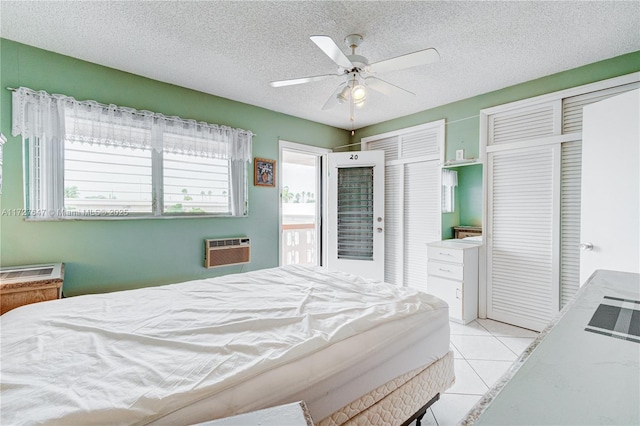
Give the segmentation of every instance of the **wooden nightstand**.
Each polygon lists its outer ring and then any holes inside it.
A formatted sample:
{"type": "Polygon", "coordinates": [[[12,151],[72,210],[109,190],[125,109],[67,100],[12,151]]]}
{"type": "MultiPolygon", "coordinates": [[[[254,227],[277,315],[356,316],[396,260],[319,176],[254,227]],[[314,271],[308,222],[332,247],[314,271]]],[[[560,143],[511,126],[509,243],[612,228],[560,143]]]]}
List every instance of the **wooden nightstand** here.
{"type": "Polygon", "coordinates": [[[64,275],[64,263],[54,263],[50,264],[32,265],[0,268],[0,314],[3,314],[12,309],[28,304],[61,298],[64,275]]]}
{"type": "Polygon", "coordinates": [[[482,227],[472,226],[457,226],[453,227],[454,233],[454,239],[461,239],[469,237],[480,236],[482,235],[482,227]]]}

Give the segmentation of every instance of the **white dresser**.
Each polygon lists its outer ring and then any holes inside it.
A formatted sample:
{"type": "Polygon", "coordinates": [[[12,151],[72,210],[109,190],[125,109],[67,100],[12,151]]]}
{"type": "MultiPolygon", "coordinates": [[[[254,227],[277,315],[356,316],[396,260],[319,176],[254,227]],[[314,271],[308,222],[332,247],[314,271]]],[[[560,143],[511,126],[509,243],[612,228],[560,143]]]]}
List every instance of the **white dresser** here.
{"type": "Polygon", "coordinates": [[[465,324],[476,319],[478,312],[478,250],[481,245],[480,242],[456,239],[428,243],[427,292],[444,300],[449,306],[449,313],[452,320],[465,324]]]}

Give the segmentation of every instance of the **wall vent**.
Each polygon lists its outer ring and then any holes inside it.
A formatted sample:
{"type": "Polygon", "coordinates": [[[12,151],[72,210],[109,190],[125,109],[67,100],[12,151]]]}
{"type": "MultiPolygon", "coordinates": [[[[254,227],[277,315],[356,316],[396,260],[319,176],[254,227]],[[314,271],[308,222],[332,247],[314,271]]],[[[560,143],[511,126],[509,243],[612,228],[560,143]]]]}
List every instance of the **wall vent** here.
{"type": "Polygon", "coordinates": [[[205,240],[205,268],[211,268],[230,265],[250,263],[250,239],[245,237],[239,238],[215,239],[209,239],[205,240]]]}

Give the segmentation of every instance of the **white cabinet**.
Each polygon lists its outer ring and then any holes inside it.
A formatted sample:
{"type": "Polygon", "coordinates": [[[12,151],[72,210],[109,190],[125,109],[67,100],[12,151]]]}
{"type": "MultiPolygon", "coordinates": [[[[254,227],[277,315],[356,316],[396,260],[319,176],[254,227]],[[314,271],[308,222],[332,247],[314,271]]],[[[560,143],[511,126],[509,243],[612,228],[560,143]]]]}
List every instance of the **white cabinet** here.
{"type": "Polygon", "coordinates": [[[449,315],[452,320],[465,324],[477,318],[478,308],[478,250],[481,243],[462,240],[445,240],[427,244],[428,248],[428,265],[427,292],[444,300],[449,306],[449,315]]]}

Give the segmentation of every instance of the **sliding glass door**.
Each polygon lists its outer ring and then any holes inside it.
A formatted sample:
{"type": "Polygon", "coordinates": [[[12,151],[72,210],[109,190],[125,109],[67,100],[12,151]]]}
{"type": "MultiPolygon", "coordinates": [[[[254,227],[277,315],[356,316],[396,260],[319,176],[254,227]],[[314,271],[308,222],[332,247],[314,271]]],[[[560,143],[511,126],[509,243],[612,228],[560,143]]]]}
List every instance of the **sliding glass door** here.
{"type": "Polygon", "coordinates": [[[321,265],[321,261],[322,185],[321,178],[322,156],[329,151],[310,146],[280,141],[280,265],[296,264],[303,265],[321,265]]]}

